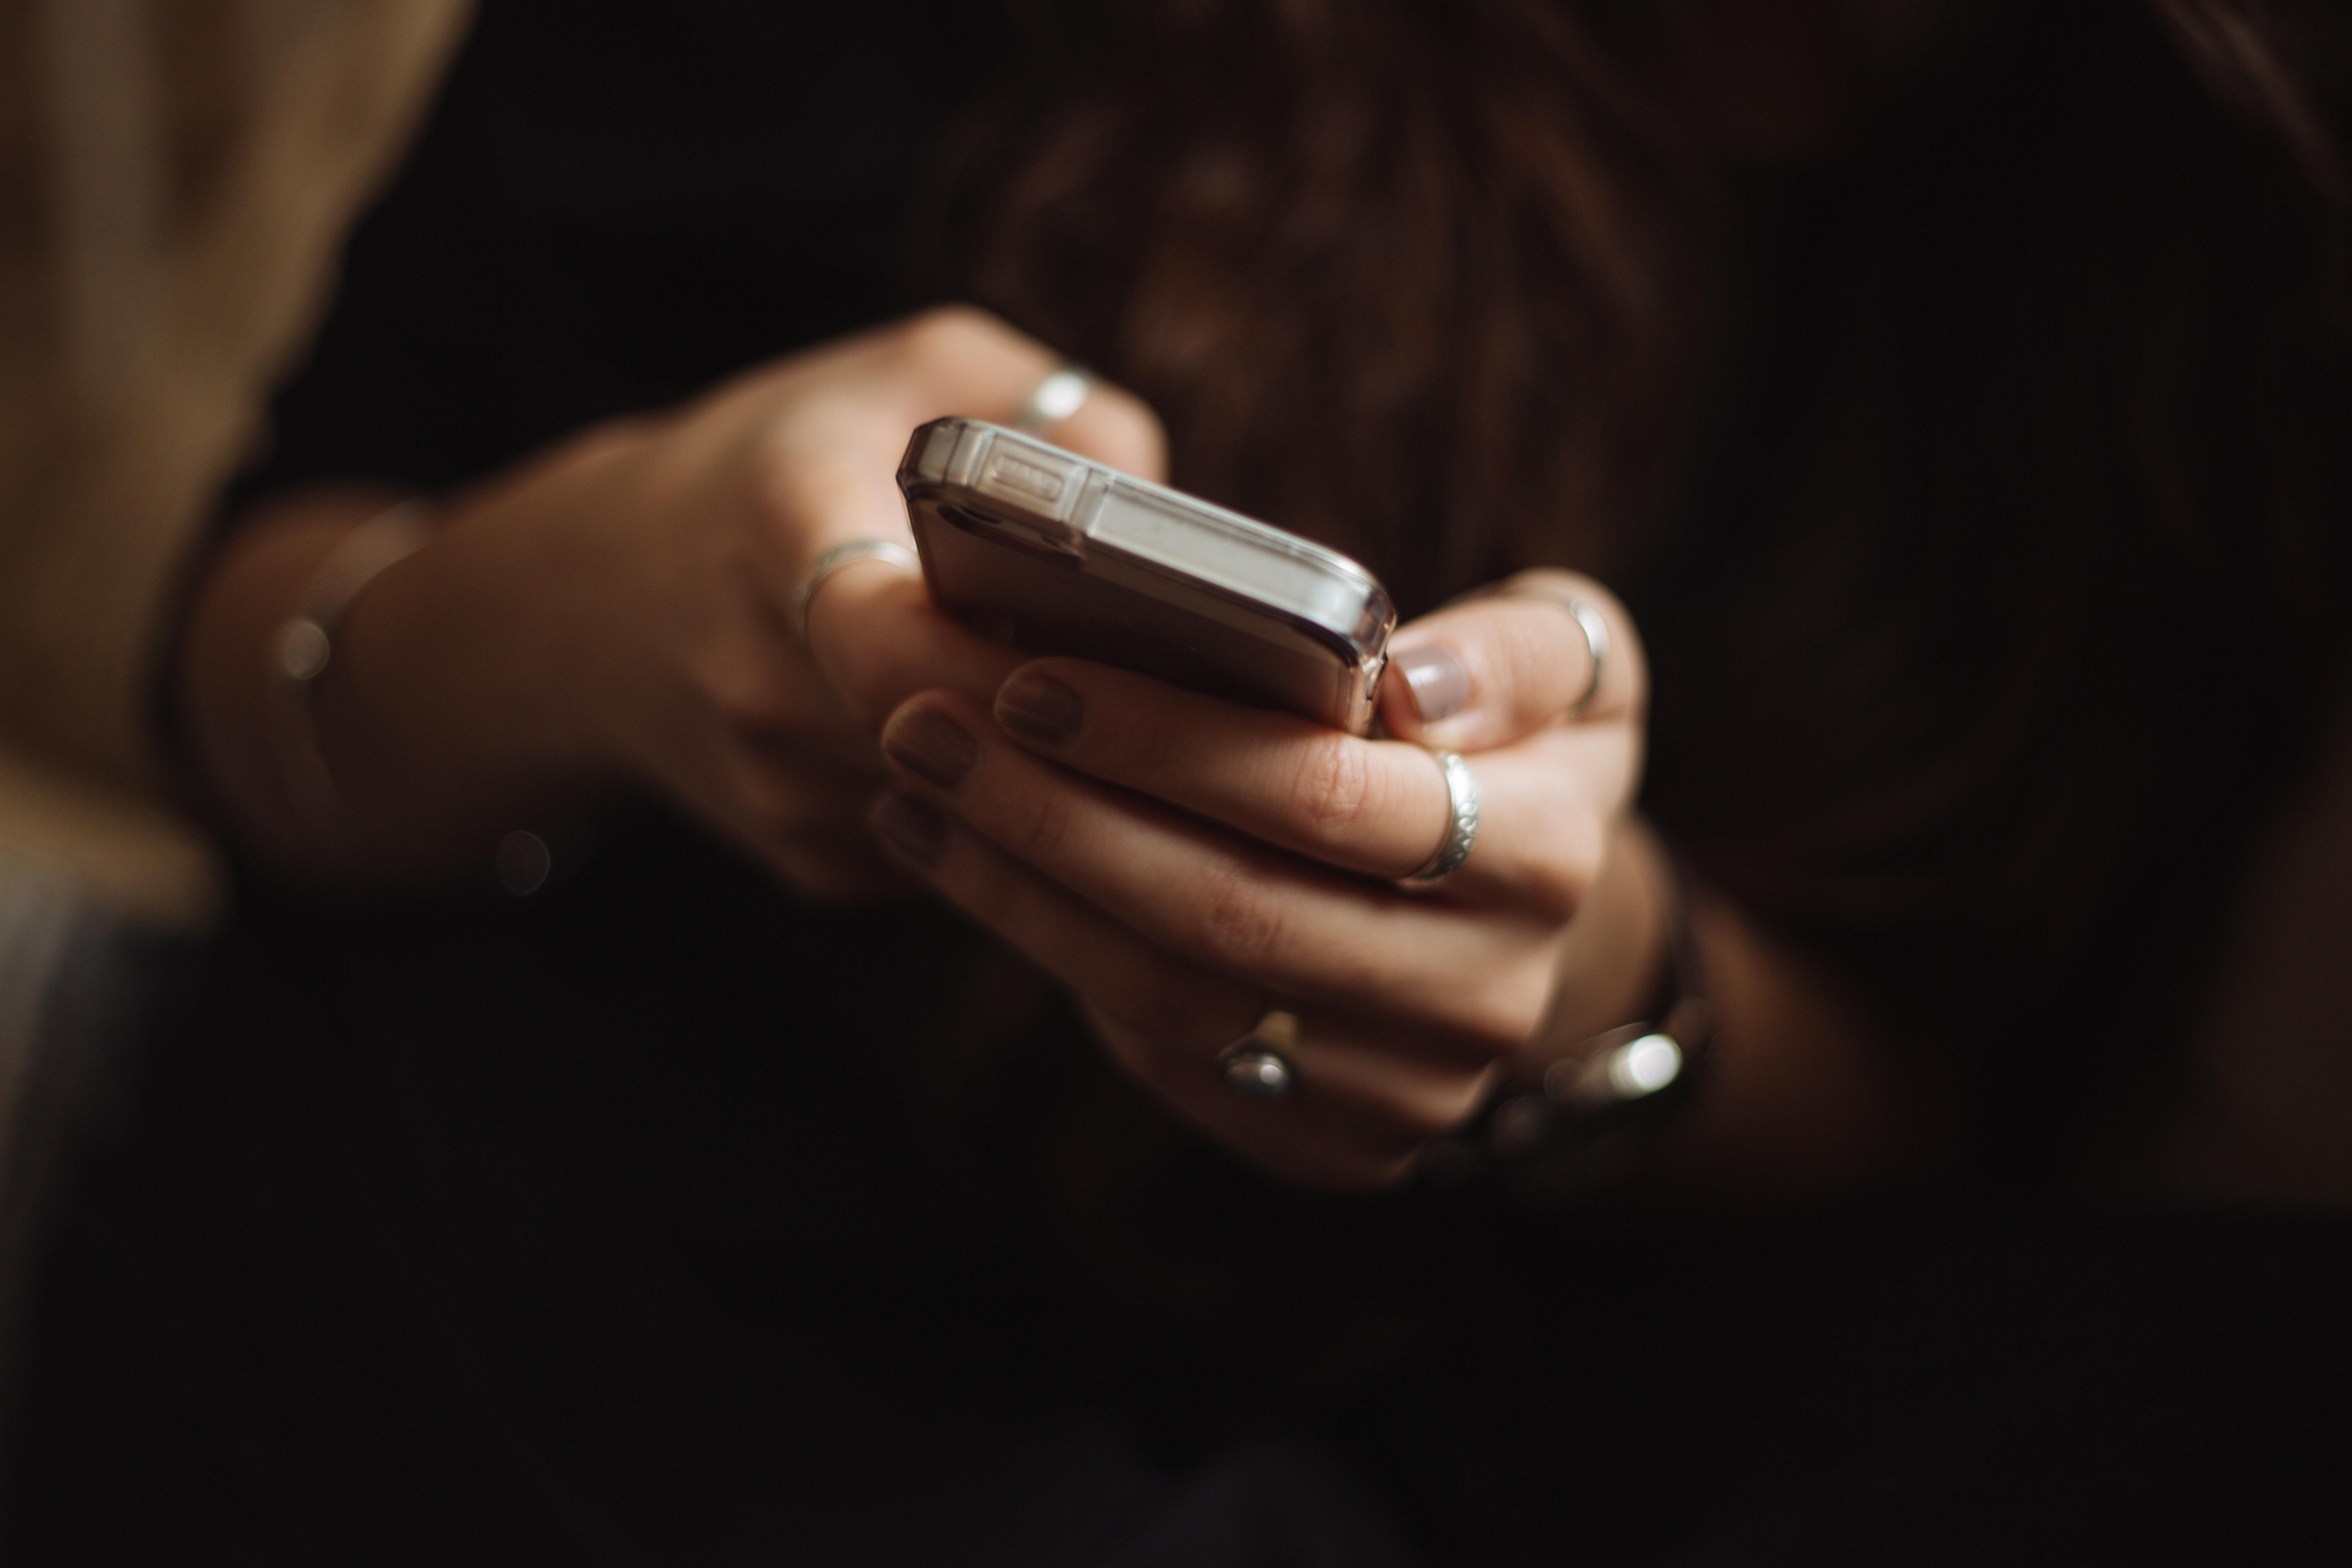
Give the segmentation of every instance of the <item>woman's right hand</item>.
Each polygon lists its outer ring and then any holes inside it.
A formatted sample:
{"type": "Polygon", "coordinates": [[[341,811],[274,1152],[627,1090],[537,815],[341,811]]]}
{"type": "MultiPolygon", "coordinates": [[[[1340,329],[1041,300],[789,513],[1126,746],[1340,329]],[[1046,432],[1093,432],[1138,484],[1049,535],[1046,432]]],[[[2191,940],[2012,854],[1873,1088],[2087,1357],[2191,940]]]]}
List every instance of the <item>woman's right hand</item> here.
{"type": "MultiPolygon", "coordinates": [[[[982,311],[947,307],[750,371],[676,412],[597,426],[454,501],[445,528],[417,554],[385,571],[352,605],[314,704],[320,742],[356,824],[383,829],[372,845],[290,842],[267,715],[247,713],[269,636],[317,562],[381,497],[307,498],[243,530],[207,579],[192,627],[185,693],[192,733],[231,807],[272,858],[342,881],[474,856],[494,833],[585,791],[651,784],[810,893],[852,897],[897,881],[875,853],[862,814],[883,778],[873,730],[908,694],[940,687],[986,698],[1021,658],[937,614],[918,577],[881,562],[835,571],[811,608],[806,648],[796,636],[794,595],[818,556],[848,540],[911,541],[894,472],[914,426],[950,413],[1008,421],[1059,356],[982,311]]],[[[1059,444],[1154,479],[1164,466],[1158,422],[1132,395],[1099,383],[1084,406],[1049,433],[1059,444]]]]}

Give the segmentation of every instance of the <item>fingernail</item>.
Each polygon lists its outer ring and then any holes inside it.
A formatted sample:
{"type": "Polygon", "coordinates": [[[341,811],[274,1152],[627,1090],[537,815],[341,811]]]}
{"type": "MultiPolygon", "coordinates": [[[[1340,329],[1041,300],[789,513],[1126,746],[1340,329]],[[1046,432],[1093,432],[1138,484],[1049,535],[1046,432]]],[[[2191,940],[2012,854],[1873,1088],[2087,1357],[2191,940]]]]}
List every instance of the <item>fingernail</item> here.
{"type": "Polygon", "coordinates": [[[892,762],[943,789],[953,789],[962,781],[978,757],[978,745],[971,736],[955,722],[926,707],[905,710],[887,725],[881,741],[882,749],[892,762]]]}
{"type": "Polygon", "coordinates": [[[1049,745],[1064,744],[1076,737],[1084,717],[1084,700],[1075,689],[1051,678],[1026,670],[1016,673],[1001,687],[994,704],[997,720],[1006,728],[1032,741],[1049,745]]]}
{"type": "Polygon", "coordinates": [[[1451,650],[1439,645],[1412,648],[1394,655],[1392,663],[1405,679],[1417,716],[1427,724],[1454,716],[1467,704],[1470,695],[1470,677],[1466,667],[1451,650]]]}
{"type": "Polygon", "coordinates": [[[897,793],[889,793],[877,801],[869,814],[869,821],[879,837],[904,858],[927,869],[937,866],[944,848],[948,828],[944,816],[923,803],[897,793]]]}

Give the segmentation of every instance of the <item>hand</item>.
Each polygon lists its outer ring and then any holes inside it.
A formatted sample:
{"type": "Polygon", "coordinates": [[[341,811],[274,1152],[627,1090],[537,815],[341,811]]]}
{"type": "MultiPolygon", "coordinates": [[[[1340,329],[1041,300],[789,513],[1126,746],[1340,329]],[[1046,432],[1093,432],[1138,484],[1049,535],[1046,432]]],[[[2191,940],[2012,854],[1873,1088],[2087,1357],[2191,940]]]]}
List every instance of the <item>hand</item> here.
{"type": "Polygon", "coordinates": [[[1381,710],[1393,740],[1362,740],[1081,661],[1050,658],[1022,666],[986,702],[966,689],[929,689],[902,705],[882,735],[898,789],[877,808],[877,826],[905,864],[1072,988],[1114,1057],[1187,1117],[1272,1172],[1307,1184],[1357,1188],[1395,1179],[1421,1147],[1472,1113],[1500,1061],[1554,1025],[1586,1032],[1625,1021],[1645,1000],[1662,947],[1651,903],[1637,897],[1618,907],[1651,912],[1644,931],[1593,919],[1601,884],[1634,861],[1612,850],[1638,777],[1645,677],[1639,644],[1622,607],[1589,580],[1534,572],[1491,596],[1442,610],[1399,633],[1381,710]],[[1217,1058],[1274,1007],[1297,1015],[1297,1088],[1276,1101],[1244,1099],[1223,1082],[1217,1058]],[[1425,744],[1471,752],[1484,808],[1475,851],[1454,877],[1426,891],[1395,885],[1428,860],[1450,816],[1444,782],[1425,744]],[[1612,633],[1601,689],[1580,715],[1569,716],[1591,673],[1585,636],[1562,605],[1529,595],[1566,590],[1602,609],[1612,633]]]}
{"type": "MultiPolygon", "coordinates": [[[[452,505],[447,525],[425,550],[384,573],[353,605],[319,711],[321,739],[344,794],[394,833],[394,849],[436,842],[447,857],[477,856],[484,829],[513,826],[539,803],[597,784],[650,783],[813,893],[867,893],[887,874],[859,819],[882,777],[873,729],[910,691],[942,687],[984,700],[1019,658],[936,614],[919,578],[882,562],[837,571],[812,607],[807,648],[794,636],[795,592],[818,555],[849,539],[911,540],[894,472],[914,426],[946,414],[1009,419],[1058,356],[976,310],[944,309],[760,368],[672,414],[605,425],[564,443],[452,505]]],[[[278,587],[208,587],[211,605],[254,608],[199,615],[192,718],[259,840],[282,820],[261,784],[272,768],[264,718],[222,722],[257,683],[257,647],[307,565],[272,566],[278,587]]],[[[1158,423],[1132,395],[1101,384],[1052,436],[1110,465],[1154,477],[1163,463],[1158,423]]],[[[242,534],[215,580],[275,549],[267,523],[242,534]]],[[[351,525],[311,516],[310,561],[351,525]]]]}
{"type": "MultiPolygon", "coordinates": [[[[913,428],[950,413],[1005,421],[1059,360],[1052,352],[976,310],[945,310],[785,361],[720,389],[653,434],[621,489],[634,503],[611,514],[619,541],[611,615],[637,626],[641,637],[618,648],[611,686],[645,691],[644,701],[611,705],[615,752],[811,891],[842,893],[871,889],[877,867],[858,821],[880,778],[873,729],[911,690],[940,686],[984,700],[1019,658],[937,614],[919,577],[884,563],[855,563],[832,575],[810,609],[807,648],[793,635],[793,595],[815,559],[835,544],[866,538],[913,542],[894,474],[913,428]]],[[[1052,432],[1058,442],[1115,466],[1156,478],[1163,463],[1158,423],[1132,395],[1099,384],[1078,412],[1052,432]]]]}

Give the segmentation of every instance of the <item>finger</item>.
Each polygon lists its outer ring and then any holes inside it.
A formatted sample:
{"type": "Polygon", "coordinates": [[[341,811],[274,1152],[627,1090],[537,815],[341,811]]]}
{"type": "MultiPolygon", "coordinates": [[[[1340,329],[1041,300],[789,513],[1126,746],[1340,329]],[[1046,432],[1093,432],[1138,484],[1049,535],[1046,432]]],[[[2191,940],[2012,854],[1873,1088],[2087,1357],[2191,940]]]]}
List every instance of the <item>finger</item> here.
{"type": "MultiPolygon", "coordinates": [[[[1182,690],[1130,672],[1074,659],[1048,658],[1022,666],[997,692],[992,713],[1006,734],[1055,762],[1338,868],[1389,879],[1405,878],[1427,864],[1451,828],[1453,809],[1444,771],[1427,750],[1402,742],[1368,741],[1297,719],[1182,690]]],[[[1598,863],[1601,822],[1622,806],[1632,785],[1636,742],[1627,725],[1552,727],[1518,744],[1479,753],[1471,770],[1481,798],[1481,823],[1472,855],[1447,887],[1456,896],[1536,897],[1559,919],[1574,911],[1572,900],[1598,863]]]]}
{"type": "Polygon", "coordinates": [[[1220,1058],[1226,1048],[1255,1026],[1266,1011],[1265,996],[1169,956],[921,801],[895,793],[877,802],[872,819],[877,836],[914,873],[1079,995],[1117,1061],[1213,1135],[1290,1179],[1324,1186],[1360,1186],[1394,1178],[1419,1147],[1474,1110],[1486,1071],[1331,1032],[1318,1020],[1288,1047],[1299,1080],[1292,1094],[1274,1102],[1238,1095],[1223,1079],[1220,1058]]]}
{"type": "MultiPolygon", "coordinates": [[[[1219,1063],[1224,1052],[1260,1025],[1272,1006],[1298,1005],[1227,980],[1167,953],[917,797],[893,791],[877,802],[870,818],[882,842],[958,907],[1057,978],[1096,1010],[1148,1038],[1155,1064],[1147,1075],[1156,1082],[1172,1061],[1179,1075],[1213,1082],[1230,1097],[1219,1063]]],[[[1392,1148],[1416,1145],[1451,1130],[1473,1110],[1490,1064],[1465,1065],[1451,1050],[1427,1048],[1424,1037],[1377,1019],[1339,1010],[1309,1016],[1285,1050],[1318,1097],[1356,1117],[1392,1148]]]]}
{"type": "Polygon", "coordinates": [[[877,562],[860,562],[834,574],[810,605],[807,622],[810,653],[827,681],[861,721],[872,727],[919,690],[944,688],[985,702],[1027,656],[982,637],[937,611],[920,577],[877,562]]]}
{"type": "Polygon", "coordinates": [[[767,737],[722,734],[710,752],[716,771],[698,778],[678,781],[677,795],[707,823],[745,848],[790,885],[828,900],[868,900],[905,895],[910,889],[907,877],[894,863],[877,854],[869,836],[857,830],[879,777],[876,768],[838,763],[814,747],[782,744],[767,737]]]}
{"type": "MultiPolygon", "coordinates": [[[[766,460],[773,505],[800,542],[788,581],[799,584],[826,551],[854,541],[879,538],[912,547],[912,535],[894,475],[908,437],[920,424],[953,414],[1002,421],[1013,419],[1038,384],[1064,363],[1054,352],[982,310],[951,306],[931,310],[861,341],[847,350],[852,392],[778,424],[766,460]]],[[[872,559],[847,563],[830,574],[806,608],[805,635],[819,667],[863,717],[875,721],[913,691],[933,684],[980,694],[1000,681],[1009,663],[981,651],[994,647],[932,614],[930,626],[919,626],[899,611],[929,608],[928,595],[911,593],[904,567],[872,559]]],[[[1151,478],[1164,472],[1165,440],[1156,416],[1133,394],[1097,380],[1082,407],[1050,431],[1052,438],[1084,456],[1151,478]]]]}
{"type": "Polygon", "coordinates": [[[1021,863],[922,799],[893,790],[877,801],[868,818],[878,838],[904,863],[982,925],[1099,1009],[1206,1059],[1252,1029],[1268,1008],[1263,990],[1227,980],[1152,947],[1118,921],[1021,863]]]}
{"type": "Polygon", "coordinates": [[[1359,1011],[1385,1012],[1452,1036],[1464,1055],[1480,1059],[1521,1045],[1537,1025],[1549,994],[1551,924],[1520,910],[1439,904],[1264,847],[1183,813],[1048,764],[1009,742],[978,706],[945,691],[924,693],[891,717],[882,744],[901,788],[933,800],[1023,862],[1158,945],[1218,973],[1278,992],[1359,1011]]]}
{"type": "Polygon", "coordinates": [[[1591,723],[1640,715],[1646,701],[1646,664],[1633,622],[1612,595],[1589,578],[1547,570],[1520,574],[1485,595],[1449,606],[1402,627],[1391,642],[1390,669],[1382,682],[1381,714],[1389,733],[1424,744],[1469,752],[1504,744],[1572,717],[1591,723]],[[1566,601],[1573,597],[1597,612],[1607,629],[1597,689],[1591,640],[1566,601]]]}
{"type": "MultiPolygon", "coordinates": [[[[1281,1100],[1262,1101],[1237,1095],[1212,1064],[1173,1058],[1146,1031],[1087,1007],[1087,1020],[1114,1059],[1195,1125],[1278,1179],[1307,1187],[1337,1192],[1370,1192],[1405,1178],[1428,1138],[1367,1118],[1339,1095],[1318,1085],[1316,1076],[1347,1055],[1327,1049],[1298,1060],[1299,1085],[1281,1100]]],[[[1466,1077],[1469,1091],[1448,1096],[1467,1104],[1459,1121],[1474,1110],[1483,1085],[1466,1077]]]]}
{"type": "MultiPolygon", "coordinates": [[[[730,384],[688,411],[679,426],[703,438],[678,444],[681,461],[711,463],[710,443],[740,444],[754,473],[759,502],[777,520],[788,583],[835,545],[865,538],[912,542],[894,476],[913,429],[934,419],[959,415],[1003,423],[1015,419],[1036,385],[1064,363],[1058,353],[979,309],[961,306],[936,309],[804,355],[730,384]]],[[[1165,471],[1165,439],[1160,422],[1141,398],[1111,384],[1095,380],[1084,405],[1049,430],[1050,438],[1084,456],[1152,479],[1165,471]]]]}
{"type": "MultiPolygon", "coordinates": [[[[813,362],[803,374],[807,396],[788,395],[777,400],[793,417],[778,419],[765,458],[783,514],[805,521],[803,569],[836,544],[872,537],[912,543],[896,470],[913,430],[932,420],[958,415],[1003,424],[1015,419],[1038,384],[1065,363],[1059,354],[985,312],[966,306],[931,310],[845,347],[845,374],[836,374],[830,357],[813,362]]],[[[1082,456],[1151,479],[1165,473],[1165,439],[1160,425],[1146,403],[1120,387],[1096,379],[1082,407],[1046,432],[1052,440],[1082,456]]]]}
{"type": "Polygon", "coordinates": [[[861,768],[877,779],[882,769],[872,721],[861,721],[828,684],[810,678],[809,655],[784,627],[771,626],[747,647],[733,641],[694,650],[688,670],[700,702],[674,704],[673,721],[685,721],[689,712],[705,711],[719,721],[719,728],[757,751],[813,756],[834,767],[861,768]]]}
{"type": "MultiPolygon", "coordinates": [[[[1064,356],[985,311],[964,305],[928,310],[894,329],[886,349],[884,373],[898,397],[898,411],[908,432],[931,419],[958,415],[1002,424],[1013,422],[1041,382],[1068,363],[1064,356]]],[[[1165,473],[1165,438],[1158,419],[1141,399],[1113,384],[1092,378],[1087,397],[1076,412],[1043,431],[1045,437],[1067,449],[1143,478],[1158,479],[1165,473]]]]}

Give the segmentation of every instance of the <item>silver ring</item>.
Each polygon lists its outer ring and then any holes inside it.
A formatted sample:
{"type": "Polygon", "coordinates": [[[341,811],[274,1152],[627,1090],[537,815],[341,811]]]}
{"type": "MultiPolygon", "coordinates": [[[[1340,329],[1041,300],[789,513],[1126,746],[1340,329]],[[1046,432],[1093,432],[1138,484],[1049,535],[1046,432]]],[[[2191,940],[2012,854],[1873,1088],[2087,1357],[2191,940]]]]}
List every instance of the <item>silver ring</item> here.
{"type": "Polygon", "coordinates": [[[1418,870],[1401,879],[1406,886],[1430,886],[1452,875],[1466,861],[1475,842],[1480,820],[1481,802],[1478,787],[1462,755],[1448,750],[1431,752],[1443,772],[1448,793],[1449,815],[1445,834],[1431,858],[1418,870]]]}
{"type": "Polygon", "coordinates": [[[832,547],[819,556],[795,592],[793,611],[793,630],[803,647],[807,646],[808,614],[816,594],[831,575],[848,564],[867,560],[887,562],[910,573],[920,574],[920,560],[914,551],[901,543],[889,540],[870,539],[852,541],[832,547]]]}
{"type": "Polygon", "coordinates": [[[1090,394],[1094,379],[1084,371],[1066,363],[1045,376],[1031,391],[1012,421],[1013,427],[1029,435],[1041,435],[1049,427],[1071,417],[1085,405],[1090,394]]]}
{"type": "Polygon", "coordinates": [[[1505,596],[1544,601],[1565,609],[1574,618],[1587,643],[1589,657],[1589,677],[1583,690],[1567,710],[1567,717],[1578,718],[1590,707],[1601,689],[1605,666],[1612,647],[1608,621],[1592,604],[1578,595],[1536,588],[1511,587],[1505,591],[1505,596]]]}
{"type": "Polygon", "coordinates": [[[1590,659],[1590,673],[1585,688],[1568,710],[1570,718],[1580,717],[1599,695],[1611,647],[1611,635],[1606,619],[1590,602],[1573,595],[1561,595],[1556,599],[1576,620],[1587,642],[1590,659]]]}
{"type": "Polygon", "coordinates": [[[1296,1014],[1277,1009],[1269,1011],[1252,1030],[1220,1053],[1217,1065],[1228,1087],[1249,1099],[1274,1100],[1286,1097],[1297,1084],[1297,1071],[1288,1053],[1296,1048],[1300,1026],[1296,1014]]]}

